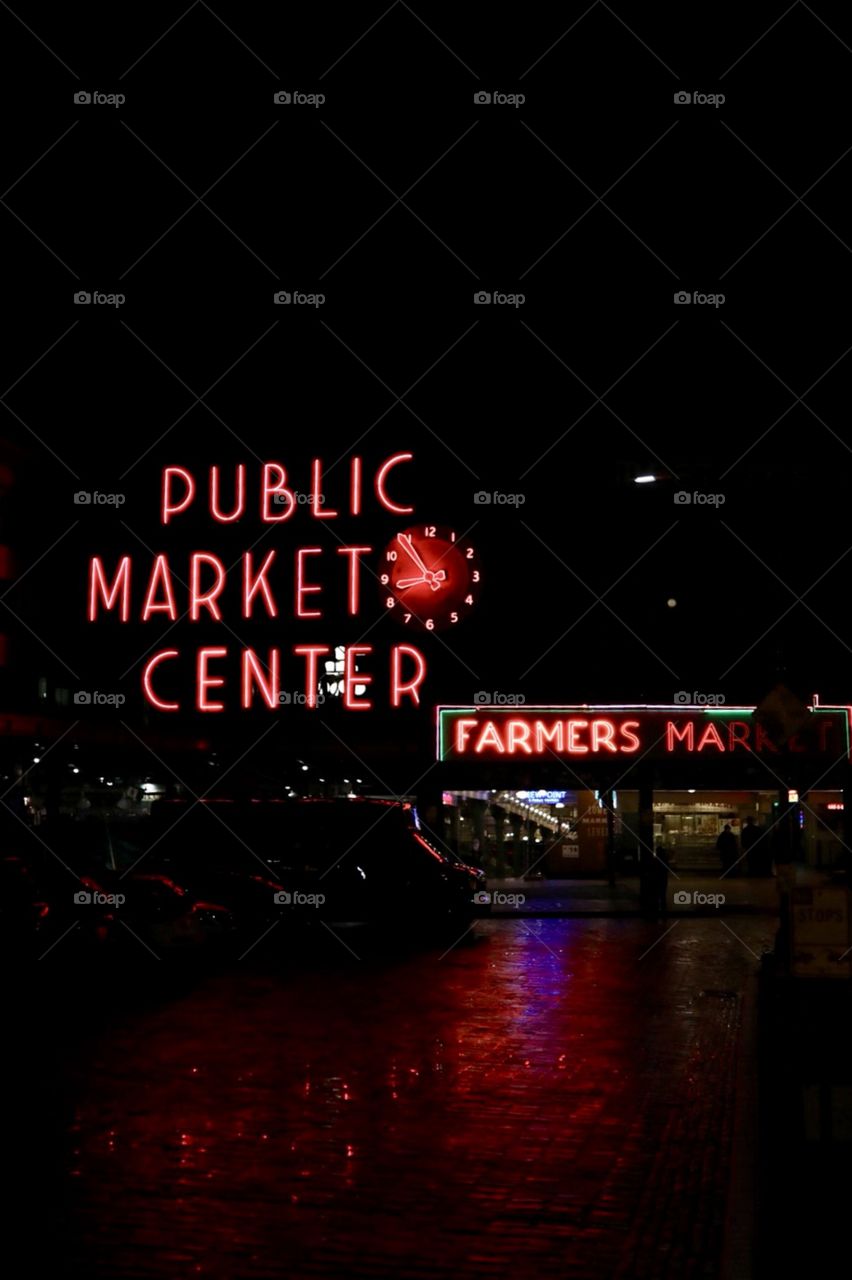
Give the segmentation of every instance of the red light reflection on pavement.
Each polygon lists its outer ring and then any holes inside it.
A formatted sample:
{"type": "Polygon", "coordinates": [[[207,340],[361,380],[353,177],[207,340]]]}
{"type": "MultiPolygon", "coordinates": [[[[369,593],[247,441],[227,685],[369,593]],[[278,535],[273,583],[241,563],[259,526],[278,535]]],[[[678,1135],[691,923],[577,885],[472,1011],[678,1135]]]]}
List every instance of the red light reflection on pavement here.
{"type": "MultiPolygon", "coordinates": [[[[527,920],[480,925],[485,940],[455,950],[368,964],[344,958],[338,966],[275,977],[246,970],[212,978],[172,1004],[137,1010],[76,1055],[72,1206],[82,1233],[63,1244],[89,1277],[314,1277],[338,1276],[352,1261],[357,1275],[484,1277],[695,1277],[713,1274],[724,1208],[739,997],[754,958],[713,920],[685,922],[638,962],[665,927],[640,921],[527,920]]],[[[769,940],[770,920],[738,920],[739,935],[756,951],[769,940]]]]}

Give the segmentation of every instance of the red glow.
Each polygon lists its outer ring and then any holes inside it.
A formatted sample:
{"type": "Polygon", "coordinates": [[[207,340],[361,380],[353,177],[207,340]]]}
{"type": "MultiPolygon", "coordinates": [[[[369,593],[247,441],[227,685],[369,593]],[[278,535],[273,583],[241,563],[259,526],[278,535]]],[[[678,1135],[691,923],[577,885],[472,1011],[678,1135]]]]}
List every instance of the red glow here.
{"type": "Polygon", "coordinates": [[[225,647],[219,646],[199,649],[197,656],[196,704],[199,711],[224,711],[224,703],[208,699],[208,690],[213,688],[222,687],[225,683],[223,677],[213,677],[208,674],[208,663],[210,659],[227,657],[227,651],[225,647]]]}
{"type": "Polygon", "coordinates": [[[163,472],[162,485],[161,518],[164,525],[168,524],[172,516],[179,514],[188,508],[195,496],[195,482],[190,472],[182,467],[166,467],[163,472]],[[185,492],[183,499],[177,503],[172,502],[172,478],[178,478],[184,482],[185,492]]]}
{"type": "Polygon", "coordinates": [[[146,698],[157,710],[168,711],[179,711],[179,703],[175,702],[171,703],[159,699],[154,692],[151,681],[152,674],[158,665],[163,661],[174,658],[179,656],[179,651],[175,649],[168,649],[153,655],[146,664],[143,670],[143,686],[146,698]]]}
{"type": "Polygon", "coordinates": [[[290,518],[295,514],[296,506],[292,490],[286,487],[287,474],[285,468],[277,462],[264,463],[261,499],[261,519],[265,522],[282,522],[290,518]],[[270,509],[271,501],[275,495],[285,495],[286,501],[277,505],[274,513],[270,509]]]}
{"type": "Polygon", "coordinates": [[[361,509],[362,474],[362,459],[354,456],[351,460],[350,477],[350,513],[354,516],[360,515],[361,509]]]}
{"type": "Polygon", "coordinates": [[[107,584],[104,568],[100,557],[94,555],[90,562],[89,596],[88,617],[89,621],[94,621],[97,615],[98,597],[106,610],[113,610],[119,593],[121,597],[120,616],[122,622],[128,621],[130,604],[131,557],[127,556],[122,557],[111,586],[107,584]]]}
{"type": "Polygon", "coordinates": [[[419,688],[425,678],[427,669],[425,658],[420,651],[411,645],[401,644],[392,647],[391,686],[391,702],[394,707],[400,707],[403,697],[409,697],[415,706],[419,706],[420,700],[419,688]],[[413,659],[416,667],[415,674],[408,680],[402,679],[402,657],[409,657],[413,659]]]}
{"type": "Polygon", "coordinates": [[[303,560],[306,556],[322,554],[322,549],[317,547],[299,548],[296,554],[297,570],[296,575],[296,616],[303,618],[318,618],[322,616],[321,610],[308,610],[303,607],[302,599],[303,595],[319,593],[323,589],[317,584],[305,584],[304,579],[304,569],[303,560]]]}
{"type": "Polygon", "coordinates": [[[267,665],[269,673],[268,678],[254,650],[248,649],[244,650],[242,656],[242,707],[247,710],[252,704],[254,686],[258,689],[267,706],[272,710],[279,705],[280,684],[279,671],[280,656],[278,649],[269,649],[269,656],[267,665]]]}
{"type": "Polygon", "coordinates": [[[277,617],[277,607],[268,582],[265,576],[277,557],[277,551],[272,549],[267,554],[262,564],[253,579],[253,559],[251,551],[246,552],[244,558],[243,591],[243,616],[248,619],[252,616],[252,603],[255,596],[258,592],[262,595],[267,614],[271,617],[277,617]]]}
{"type": "Polygon", "coordinates": [[[615,708],[583,706],[534,708],[526,704],[523,709],[446,707],[438,709],[439,759],[447,754],[501,756],[558,754],[592,756],[610,753],[664,756],[699,754],[714,756],[726,753],[828,755],[848,748],[848,709],[833,707],[830,714],[822,707],[808,725],[781,745],[772,740],[763,726],[751,719],[752,708],[731,707],[736,719],[712,712],[652,706],[615,708]]]}
{"type": "Polygon", "coordinates": [[[226,579],[226,569],[221,560],[211,553],[200,552],[191,554],[190,561],[190,618],[194,621],[198,620],[202,608],[206,609],[214,620],[221,621],[222,615],[216,600],[224,588],[226,579]],[[213,567],[216,577],[213,585],[203,592],[201,588],[201,571],[203,564],[213,567]]]}
{"type": "Polygon", "coordinates": [[[165,554],[161,554],[156,557],[149,581],[142,612],[142,620],[147,621],[153,613],[165,612],[171,621],[175,621],[179,618],[174,596],[169,567],[168,558],[165,554]],[[155,598],[161,589],[164,598],[159,601],[155,598]]]}
{"type": "Polygon", "coordinates": [[[350,615],[354,616],[359,612],[360,592],[360,563],[358,557],[362,555],[372,553],[373,548],[369,546],[360,546],[350,547],[338,547],[338,554],[349,556],[348,569],[348,605],[350,615]]]}
{"type": "Polygon", "coordinates": [[[312,480],[311,503],[313,516],[318,519],[328,519],[337,517],[339,512],[327,507],[323,501],[324,497],[322,490],[322,463],[320,459],[314,459],[312,465],[312,480]]]}
{"type": "Polygon", "coordinates": [[[385,482],[389,472],[400,463],[414,460],[412,453],[398,453],[388,458],[382,465],[376,475],[375,482],[375,490],[377,498],[383,507],[394,514],[412,514],[415,509],[410,506],[402,506],[394,503],[385,491],[385,482]]]}
{"type": "Polygon", "coordinates": [[[236,477],[236,505],[230,513],[226,514],[220,510],[219,497],[220,484],[219,477],[219,467],[214,465],[210,471],[210,508],[213,518],[222,523],[229,523],[240,518],[245,510],[245,466],[241,464],[237,466],[236,477]]]}
{"type": "Polygon", "coordinates": [[[414,833],[414,839],[434,858],[442,864],[445,860],[430,846],[428,842],[417,833],[414,833]]]}
{"type": "Polygon", "coordinates": [[[539,755],[550,753],[581,755],[608,753],[633,754],[640,748],[640,739],[634,731],[640,727],[638,720],[616,721],[608,717],[540,717],[513,714],[498,718],[482,715],[459,718],[454,723],[453,749],[456,754],[539,755]]]}

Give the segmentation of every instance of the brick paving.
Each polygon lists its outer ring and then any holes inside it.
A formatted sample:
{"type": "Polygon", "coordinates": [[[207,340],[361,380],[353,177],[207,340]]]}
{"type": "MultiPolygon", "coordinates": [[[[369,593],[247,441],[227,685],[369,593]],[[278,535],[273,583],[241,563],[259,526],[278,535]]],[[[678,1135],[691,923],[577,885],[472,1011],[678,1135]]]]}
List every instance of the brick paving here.
{"type": "Polygon", "coordinates": [[[473,940],[450,951],[357,961],[341,949],[296,972],[272,969],[269,955],[211,978],[176,998],[120,1008],[111,1029],[93,1032],[70,1050],[64,1208],[56,1234],[69,1274],[108,1277],[321,1278],[339,1276],[489,1280],[498,1277],[711,1277],[719,1274],[743,989],[773,931],[770,918],[740,917],[729,932],[719,920],[510,920],[480,923],[473,940]]]}

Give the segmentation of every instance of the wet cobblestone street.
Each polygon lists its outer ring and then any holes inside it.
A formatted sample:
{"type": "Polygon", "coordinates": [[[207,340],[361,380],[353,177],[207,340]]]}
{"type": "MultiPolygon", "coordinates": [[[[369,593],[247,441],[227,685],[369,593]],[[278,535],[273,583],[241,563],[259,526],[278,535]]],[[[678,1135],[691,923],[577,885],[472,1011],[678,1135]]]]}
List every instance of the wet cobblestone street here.
{"type": "Polygon", "coordinates": [[[736,920],[736,937],[718,919],[656,924],[635,920],[522,920],[479,923],[474,940],[449,951],[358,961],[342,948],[296,973],[239,964],[176,997],[116,1010],[109,1028],[81,1038],[65,1061],[68,1120],[56,1244],[71,1273],[103,1277],[330,1277],[344,1271],[366,1276],[711,1276],[718,1275],[732,1130],[736,1052],[745,984],[771,934],[771,918],[736,920]]]}

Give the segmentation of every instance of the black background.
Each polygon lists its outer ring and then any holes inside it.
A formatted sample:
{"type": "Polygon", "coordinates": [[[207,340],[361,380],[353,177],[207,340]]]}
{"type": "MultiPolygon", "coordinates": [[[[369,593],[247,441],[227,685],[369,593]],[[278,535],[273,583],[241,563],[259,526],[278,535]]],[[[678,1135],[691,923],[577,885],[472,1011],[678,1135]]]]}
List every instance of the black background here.
{"type": "MultiPolygon", "coordinates": [[[[5,700],[27,706],[40,673],[73,687],[123,690],[131,725],[147,715],[131,665],[169,625],[87,625],[84,615],[87,556],[134,553],[140,582],[155,551],[168,550],[180,577],[188,549],[236,557],[266,531],[251,514],[229,531],[201,518],[161,529],[157,506],[161,467],[248,464],[252,511],[260,459],[284,461],[296,485],[316,452],[330,465],[356,448],[368,469],[396,449],[416,454],[405,480],[419,519],[471,531],[486,577],[476,616],[457,634],[416,638],[431,662],[419,726],[436,702],[471,701],[478,689],[523,694],[529,701],[669,701],[678,688],[755,701],[781,677],[801,694],[848,700],[850,278],[849,129],[852,18],[806,5],[526,5],[496,14],[492,5],[240,6],[28,6],[22,21],[3,10],[4,251],[3,439],[20,454],[4,520],[23,575],[4,598],[14,647],[5,700]],[[74,506],[77,489],[125,493],[122,510],[74,506]],[[324,293],[322,308],[274,306],[277,289],[324,293]],[[78,289],[125,293],[123,307],[73,305],[78,289]],[[521,308],[473,305],[478,289],[525,294],[521,308]],[[74,104],[77,90],[126,94],[122,107],[74,104]],[[674,305],[677,290],[725,294],[723,306],[674,305]],[[723,493],[723,507],[676,504],[677,490],[723,493]],[[478,490],[524,494],[523,507],[475,504],[478,490]],[[474,104],[478,90],[525,94],[523,106],[474,104]],[[325,93],[323,106],[274,104],[274,92],[325,93]],[[676,91],[726,94],[724,106],[674,103],[676,91]],[[640,488],[632,477],[651,470],[662,479],[640,488]]],[[[236,634],[183,622],[168,638],[180,647],[356,640],[381,612],[367,582],[362,619],[252,626],[228,616],[236,634]]],[[[334,523],[337,536],[382,546],[401,525],[376,509],[368,518],[334,523]]],[[[302,513],[258,547],[328,543],[338,539],[302,513]]],[[[365,752],[387,713],[338,718],[338,730],[365,752]]],[[[383,652],[404,633],[383,616],[368,637],[383,652]]]]}

